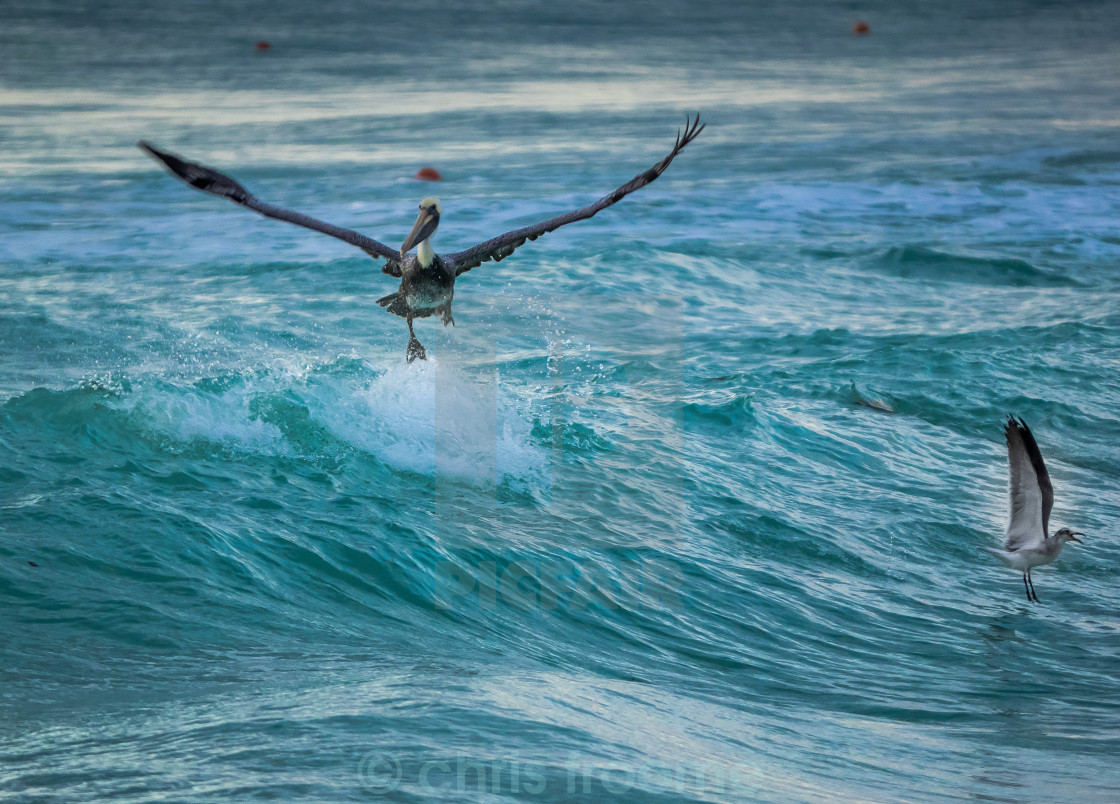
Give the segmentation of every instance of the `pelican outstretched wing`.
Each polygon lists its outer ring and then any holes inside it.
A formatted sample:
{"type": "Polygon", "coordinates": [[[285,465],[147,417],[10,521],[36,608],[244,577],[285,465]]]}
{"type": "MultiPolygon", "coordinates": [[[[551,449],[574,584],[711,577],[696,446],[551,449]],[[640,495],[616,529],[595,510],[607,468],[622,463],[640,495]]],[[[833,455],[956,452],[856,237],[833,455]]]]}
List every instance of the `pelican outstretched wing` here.
{"type": "Polygon", "coordinates": [[[1048,532],[1048,520],[1053,504],[1053,490],[1045,464],[1033,435],[1023,420],[1009,416],[1004,429],[1009,461],[1009,497],[1010,517],[1004,540],[1004,547],[1010,551],[1037,546],[1044,541],[1048,532]]]}
{"type": "Polygon", "coordinates": [[[170,173],[196,189],[217,196],[226,198],[237,204],[270,218],[284,221],[323,233],[356,246],[375,258],[383,258],[388,261],[382,271],[400,277],[399,261],[402,257],[397,250],[352,230],[336,226],[302,214],[265,203],[256,198],[234,179],[218,171],[183,159],[176,155],[159,149],[145,141],[139,141],[138,146],[163,165],[170,173]]]}
{"type": "Polygon", "coordinates": [[[686,125],[683,132],[679,131],[672,151],[663,159],[651,168],[592,204],[527,227],[505,233],[464,251],[445,255],[443,259],[453,265],[456,277],[489,260],[501,261],[526,242],[534,240],[564,225],[592,217],[598,212],[614,204],[627,195],[653,182],[666,170],[677,154],[704,129],[697,116],[694,121],[686,118],[686,125]]]}

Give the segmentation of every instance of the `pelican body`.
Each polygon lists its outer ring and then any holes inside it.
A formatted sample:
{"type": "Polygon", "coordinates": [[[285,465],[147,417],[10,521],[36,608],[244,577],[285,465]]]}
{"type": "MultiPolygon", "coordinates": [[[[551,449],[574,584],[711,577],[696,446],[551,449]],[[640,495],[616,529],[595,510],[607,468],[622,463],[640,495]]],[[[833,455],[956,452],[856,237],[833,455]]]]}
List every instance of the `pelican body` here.
{"type": "Polygon", "coordinates": [[[995,556],[1007,566],[1023,573],[1024,586],[1029,601],[1039,602],[1030,573],[1032,568],[1051,563],[1059,556],[1064,545],[1069,541],[1082,542],[1076,537],[1086,535],[1063,527],[1051,536],[1047,536],[1049,518],[1053,503],[1053,490],[1049,475],[1037,444],[1029,428],[1022,419],[1009,416],[1004,428],[1009,460],[1009,489],[1010,515],[1002,549],[982,548],[995,556]]]}
{"type": "Polygon", "coordinates": [[[441,315],[444,325],[455,323],[451,311],[455,280],[464,273],[488,261],[499,262],[524,244],[569,223],[589,218],[658,178],[681,150],[704,129],[697,116],[695,120],[687,119],[683,132],[679,131],[672,151],[657,164],[593,203],[535,224],[505,233],[463,251],[440,255],[434,252],[430,241],[438,225],[442,211],[437,198],[426,198],[421,203],[418,218],[399,251],[355,231],[336,226],[306,215],[262,202],[231,177],[218,171],[184,159],[144,141],[137,145],[160,163],[173,175],[200,191],[228,199],[261,215],[308,228],[357,246],[374,258],[386,260],[381,271],[402,280],[397,292],[381,298],[378,303],[389,312],[406,319],[410,337],[406,352],[407,361],[426,358],[426,351],[415,336],[413,319],[441,315]],[[409,253],[415,247],[415,256],[409,253]]]}
{"type": "Polygon", "coordinates": [[[417,358],[426,359],[426,351],[416,338],[412,323],[413,319],[442,314],[443,325],[454,324],[451,308],[454,291],[455,269],[436,254],[430,245],[430,238],[437,228],[442,211],[437,198],[426,198],[420,204],[420,210],[416,223],[400,249],[400,253],[405,256],[414,245],[418,248],[415,258],[401,260],[401,284],[398,291],[378,300],[378,304],[394,314],[406,319],[409,328],[410,338],[406,351],[406,357],[409,363],[417,358]]]}

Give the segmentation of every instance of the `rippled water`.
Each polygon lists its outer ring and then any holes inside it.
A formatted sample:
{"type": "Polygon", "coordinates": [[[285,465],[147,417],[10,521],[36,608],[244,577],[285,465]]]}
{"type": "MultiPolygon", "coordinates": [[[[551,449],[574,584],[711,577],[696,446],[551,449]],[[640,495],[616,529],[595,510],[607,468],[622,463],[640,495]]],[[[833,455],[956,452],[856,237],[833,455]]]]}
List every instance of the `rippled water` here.
{"type": "Polygon", "coordinates": [[[0,794],[17,800],[774,801],[1113,801],[1120,797],[1120,622],[1117,618],[1120,298],[1118,16],[1108,3],[792,4],[510,4],[491,11],[431,2],[391,10],[353,2],[154,6],[124,0],[89,6],[58,1],[6,5],[0,39],[0,794]],[[687,111],[710,124],[659,181],[592,220],[565,228],[459,280],[453,329],[425,319],[416,326],[432,360],[405,364],[405,325],[373,304],[395,284],[355,248],[200,195],[172,180],[133,146],[140,137],[229,171],[263,198],[399,244],[422,196],[438,192],[445,212],[435,245],[448,252],[596,198],[663,157],[687,111]],[[1025,417],[1039,439],[1057,490],[1054,520],[1089,534],[1035,576],[1042,603],[1028,606],[1018,577],[978,550],[996,543],[1004,526],[1006,469],[1000,422],[1009,410],[1025,417]],[[437,187],[408,178],[423,164],[445,174],[437,187]],[[873,34],[849,34],[861,16],[873,34]]]}

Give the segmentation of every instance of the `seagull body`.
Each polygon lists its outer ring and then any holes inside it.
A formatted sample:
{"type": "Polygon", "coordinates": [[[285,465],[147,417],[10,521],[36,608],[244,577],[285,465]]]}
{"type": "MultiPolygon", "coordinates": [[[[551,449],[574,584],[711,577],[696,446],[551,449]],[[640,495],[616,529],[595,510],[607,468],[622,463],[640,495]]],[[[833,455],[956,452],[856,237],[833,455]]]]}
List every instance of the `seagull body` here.
{"type": "Polygon", "coordinates": [[[411,334],[405,357],[410,361],[426,358],[426,352],[415,336],[412,319],[441,315],[444,325],[455,323],[451,311],[455,280],[464,273],[488,261],[501,261],[522,245],[569,223],[589,218],[658,178],[681,150],[703,130],[698,118],[687,121],[683,132],[679,132],[673,150],[654,166],[592,204],[498,236],[463,251],[441,255],[434,253],[430,240],[438,226],[442,210],[437,199],[427,198],[422,201],[415,225],[399,251],[355,231],[336,226],[305,215],[261,202],[230,176],[162,150],[142,140],[138,146],[163,165],[170,173],[198,190],[228,199],[261,215],[299,225],[342,240],[360,248],[374,258],[386,260],[381,271],[402,280],[398,291],[378,300],[379,304],[390,312],[406,319],[411,334]],[[416,255],[408,253],[415,246],[416,255]]]}
{"type": "Polygon", "coordinates": [[[1038,601],[1030,574],[1032,568],[1051,563],[1057,558],[1066,542],[1071,541],[1081,543],[1077,536],[1085,535],[1062,527],[1051,536],[1047,536],[1049,518],[1053,503],[1053,488],[1039,448],[1030,430],[1022,419],[1009,416],[1004,428],[1009,460],[1009,492],[1010,514],[1002,549],[982,548],[995,556],[1008,566],[1023,573],[1023,578],[1028,600],[1038,601]]]}
{"type": "Polygon", "coordinates": [[[1069,538],[1059,539],[1057,533],[1041,542],[1037,547],[1012,550],[992,548],[982,548],[1000,559],[1005,565],[1013,569],[1026,573],[1034,567],[1041,566],[1053,562],[1061,552],[1062,547],[1069,538]]]}

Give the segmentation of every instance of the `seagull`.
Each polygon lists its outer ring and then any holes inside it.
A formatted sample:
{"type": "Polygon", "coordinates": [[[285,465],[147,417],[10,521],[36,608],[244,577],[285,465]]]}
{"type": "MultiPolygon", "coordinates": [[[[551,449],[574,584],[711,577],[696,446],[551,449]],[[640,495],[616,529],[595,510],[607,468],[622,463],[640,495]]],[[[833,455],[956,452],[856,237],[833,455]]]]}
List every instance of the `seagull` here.
{"type": "Polygon", "coordinates": [[[500,261],[526,242],[534,240],[564,225],[588,218],[655,180],[666,170],[678,153],[704,129],[697,114],[695,121],[688,117],[683,131],[679,130],[672,152],[652,167],[593,203],[535,224],[505,233],[462,251],[440,255],[434,252],[430,241],[440,222],[442,209],[437,198],[426,198],[421,201],[416,222],[399,251],[357,232],[260,201],[234,179],[216,170],[191,162],[142,140],[137,145],[165,167],[170,173],[198,190],[224,198],[262,215],[314,230],[354,245],[376,259],[385,259],[382,272],[401,279],[399,290],[378,300],[379,305],[407,321],[410,337],[406,352],[406,360],[426,359],[426,351],[415,336],[412,320],[440,314],[444,325],[454,324],[451,309],[455,280],[464,273],[488,261],[500,261]],[[415,246],[415,257],[408,253],[415,246]]]}
{"type": "Polygon", "coordinates": [[[1086,535],[1064,527],[1047,537],[1049,518],[1053,504],[1053,488],[1040,451],[1031,431],[1022,419],[1009,415],[1004,428],[1009,460],[1009,485],[1010,519],[1004,536],[1003,549],[983,548],[1011,568],[1022,572],[1028,601],[1039,602],[1030,574],[1031,568],[1054,562],[1066,542],[1073,541],[1084,544],[1076,537],[1086,535]]]}

